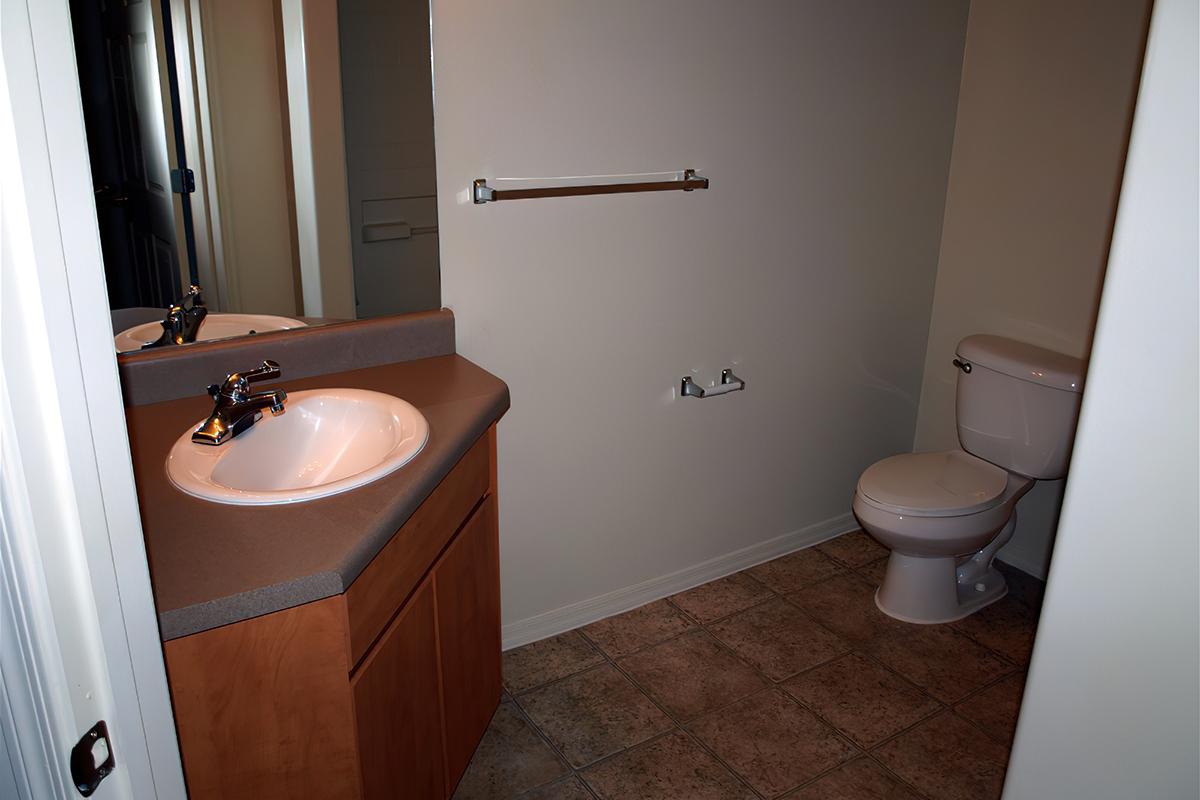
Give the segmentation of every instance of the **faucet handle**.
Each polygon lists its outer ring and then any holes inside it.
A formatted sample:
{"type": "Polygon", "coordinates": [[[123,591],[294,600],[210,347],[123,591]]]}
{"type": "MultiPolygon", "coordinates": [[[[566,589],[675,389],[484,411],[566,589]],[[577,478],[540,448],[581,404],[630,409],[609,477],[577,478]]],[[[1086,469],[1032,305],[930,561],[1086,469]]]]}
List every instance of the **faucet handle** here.
{"type": "Polygon", "coordinates": [[[249,371],[229,373],[221,385],[213,384],[207,387],[208,393],[215,399],[222,395],[232,397],[246,393],[251,382],[274,379],[282,375],[279,364],[274,361],[265,359],[260,366],[249,371]]]}
{"type": "Polygon", "coordinates": [[[281,370],[279,364],[273,360],[264,359],[260,367],[256,369],[240,374],[246,381],[252,382],[277,378],[281,376],[281,370]]]}

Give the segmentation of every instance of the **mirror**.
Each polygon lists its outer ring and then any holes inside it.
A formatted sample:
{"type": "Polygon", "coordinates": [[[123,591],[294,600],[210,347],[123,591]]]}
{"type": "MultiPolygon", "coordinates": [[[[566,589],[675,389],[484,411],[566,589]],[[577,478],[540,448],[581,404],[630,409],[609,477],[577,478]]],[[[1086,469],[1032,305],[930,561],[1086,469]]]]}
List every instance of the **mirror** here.
{"type": "Polygon", "coordinates": [[[440,295],[429,6],[423,0],[69,0],[107,283],[118,351],[136,351],[147,345],[203,340],[438,308],[440,295]],[[166,323],[170,308],[178,327],[166,323]]]}

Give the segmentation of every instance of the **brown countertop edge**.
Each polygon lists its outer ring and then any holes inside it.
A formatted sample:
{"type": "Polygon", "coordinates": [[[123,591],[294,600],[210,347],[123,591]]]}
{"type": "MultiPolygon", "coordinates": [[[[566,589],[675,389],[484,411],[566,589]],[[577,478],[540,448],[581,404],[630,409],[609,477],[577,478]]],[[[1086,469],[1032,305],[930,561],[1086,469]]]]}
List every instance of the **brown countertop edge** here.
{"type": "Polygon", "coordinates": [[[348,587],[473,444],[510,406],[509,390],[503,382],[462,357],[447,355],[287,381],[287,364],[280,385],[289,390],[335,387],[374,389],[405,398],[421,410],[430,424],[430,439],[420,454],[398,471],[364,487],[319,500],[279,506],[256,507],[215,504],[182,493],[171,484],[164,469],[168,449],[186,428],[207,414],[212,401],[199,396],[127,408],[131,447],[162,640],[169,640],[339,594],[348,587]]]}

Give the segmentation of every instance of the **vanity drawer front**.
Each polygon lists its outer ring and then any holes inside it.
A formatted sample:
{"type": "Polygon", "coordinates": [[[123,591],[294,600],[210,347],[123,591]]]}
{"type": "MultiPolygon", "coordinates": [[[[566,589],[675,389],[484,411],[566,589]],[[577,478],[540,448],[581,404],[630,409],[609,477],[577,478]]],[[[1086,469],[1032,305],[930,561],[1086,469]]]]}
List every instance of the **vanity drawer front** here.
{"type": "Polygon", "coordinates": [[[494,426],[477,441],[345,592],[349,631],[350,669],[361,660],[398,610],[429,570],[438,556],[480,500],[489,490],[491,479],[491,452],[495,431],[494,426]]]}

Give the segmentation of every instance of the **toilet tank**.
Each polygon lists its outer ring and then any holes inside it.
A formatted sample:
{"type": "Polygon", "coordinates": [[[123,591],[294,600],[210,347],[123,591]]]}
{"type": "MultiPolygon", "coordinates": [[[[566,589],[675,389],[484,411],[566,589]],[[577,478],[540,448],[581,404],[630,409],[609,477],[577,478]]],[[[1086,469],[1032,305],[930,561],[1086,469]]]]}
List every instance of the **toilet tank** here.
{"type": "Polygon", "coordinates": [[[1081,398],[1084,363],[1079,359],[1039,347],[998,336],[972,334],[960,342],[955,354],[964,365],[960,370],[957,382],[956,407],[958,436],[964,450],[1005,469],[1035,479],[1058,479],[1066,476],[1081,398]]]}

